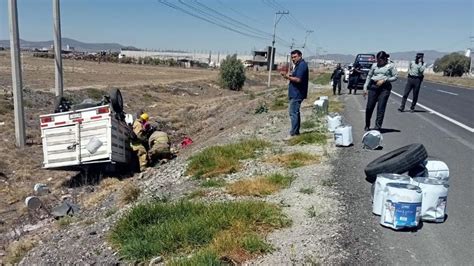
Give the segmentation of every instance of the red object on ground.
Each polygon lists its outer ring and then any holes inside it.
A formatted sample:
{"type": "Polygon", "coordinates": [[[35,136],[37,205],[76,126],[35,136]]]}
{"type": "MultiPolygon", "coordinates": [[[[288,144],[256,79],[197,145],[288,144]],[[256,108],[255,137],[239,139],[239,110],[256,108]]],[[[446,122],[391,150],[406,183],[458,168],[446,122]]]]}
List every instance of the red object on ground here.
{"type": "Polygon", "coordinates": [[[193,140],[192,139],[188,137],[184,137],[184,138],[181,143],[181,148],[184,148],[192,144],[193,142],[193,140]]]}

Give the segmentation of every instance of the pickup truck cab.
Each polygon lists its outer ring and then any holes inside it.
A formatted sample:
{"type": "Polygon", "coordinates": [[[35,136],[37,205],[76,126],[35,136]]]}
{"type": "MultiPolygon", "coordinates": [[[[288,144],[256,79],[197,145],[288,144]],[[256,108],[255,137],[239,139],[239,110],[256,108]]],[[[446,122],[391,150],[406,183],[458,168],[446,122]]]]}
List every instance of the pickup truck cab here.
{"type": "Polygon", "coordinates": [[[374,54],[358,54],[355,59],[353,66],[357,65],[358,63],[361,67],[362,72],[363,72],[358,80],[357,86],[359,87],[363,87],[367,77],[367,75],[372,65],[372,64],[376,62],[376,58],[374,54]]]}

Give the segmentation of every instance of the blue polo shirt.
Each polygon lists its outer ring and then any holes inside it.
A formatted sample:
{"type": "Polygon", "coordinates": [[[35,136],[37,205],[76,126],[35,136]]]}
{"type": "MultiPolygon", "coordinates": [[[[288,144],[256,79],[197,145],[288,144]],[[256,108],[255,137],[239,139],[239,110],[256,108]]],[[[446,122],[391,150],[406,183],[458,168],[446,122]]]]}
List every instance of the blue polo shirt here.
{"type": "Polygon", "coordinates": [[[307,98],[308,91],[308,87],[309,71],[307,63],[302,59],[295,65],[294,71],[293,69],[292,76],[294,77],[298,77],[301,81],[298,83],[290,81],[289,83],[289,87],[288,92],[289,99],[293,99],[302,100],[307,98]]]}

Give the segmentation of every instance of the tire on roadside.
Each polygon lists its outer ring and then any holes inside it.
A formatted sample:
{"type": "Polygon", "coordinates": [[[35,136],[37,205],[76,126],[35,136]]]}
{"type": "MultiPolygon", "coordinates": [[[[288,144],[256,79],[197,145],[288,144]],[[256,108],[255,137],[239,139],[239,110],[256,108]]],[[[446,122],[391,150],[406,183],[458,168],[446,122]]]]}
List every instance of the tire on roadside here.
{"type": "Polygon", "coordinates": [[[119,114],[123,112],[123,100],[122,95],[119,89],[115,88],[111,90],[110,94],[110,98],[112,105],[113,110],[117,113],[119,114]]]}
{"type": "Polygon", "coordinates": [[[401,174],[406,172],[417,166],[427,159],[428,155],[425,147],[421,144],[415,143],[397,149],[393,151],[387,153],[371,162],[366,166],[365,171],[367,181],[373,183],[375,181],[377,174],[386,173],[390,173],[401,174]]]}

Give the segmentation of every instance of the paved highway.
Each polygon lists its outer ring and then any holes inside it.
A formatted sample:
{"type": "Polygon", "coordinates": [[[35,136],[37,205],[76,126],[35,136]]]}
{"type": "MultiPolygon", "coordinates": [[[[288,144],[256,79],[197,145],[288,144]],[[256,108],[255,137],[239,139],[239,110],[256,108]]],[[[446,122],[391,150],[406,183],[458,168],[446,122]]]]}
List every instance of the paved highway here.
{"type": "Polygon", "coordinates": [[[341,96],[346,105],[344,113],[345,120],[353,126],[354,146],[342,149],[339,158],[333,162],[335,170],[334,174],[348,206],[346,218],[346,236],[343,241],[352,254],[349,263],[377,263],[402,264],[471,265],[474,260],[474,229],[472,225],[474,220],[473,190],[474,156],[474,134],[472,130],[474,123],[474,89],[460,88],[424,82],[418,101],[429,110],[417,106],[418,112],[413,113],[407,112],[401,113],[397,111],[402,98],[395,94],[402,94],[406,80],[401,79],[393,84],[393,93],[390,97],[383,126],[385,130],[382,150],[374,151],[362,149],[361,140],[363,133],[366,100],[360,95],[345,95],[341,96]],[[427,149],[429,156],[446,162],[450,168],[450,184],[448,200],[448,219],[444,224],[424,223],[422,228],[415,232],[401,232],[382,227],[379,223],[379,217],[371,214],[371,184],[366,181],[363,169],[371,161],[387,152],[411,143],[422,143],[427,149]]]}

